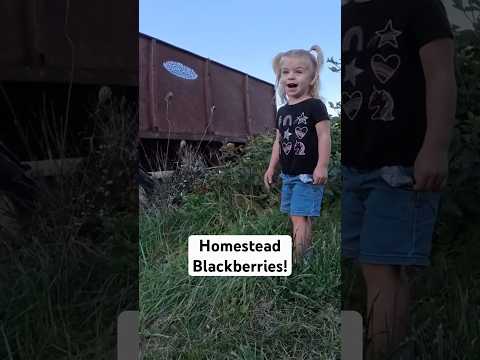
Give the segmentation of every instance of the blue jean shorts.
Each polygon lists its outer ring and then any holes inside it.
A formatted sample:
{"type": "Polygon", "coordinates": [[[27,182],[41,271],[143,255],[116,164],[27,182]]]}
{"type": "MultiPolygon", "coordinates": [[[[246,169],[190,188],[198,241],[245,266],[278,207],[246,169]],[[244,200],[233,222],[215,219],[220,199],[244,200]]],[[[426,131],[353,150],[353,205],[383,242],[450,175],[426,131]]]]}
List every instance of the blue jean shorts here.
{"type": "Polygon", "coordinates": [[[342,204],[342,256],[356,259],[361,263],[396,265],[414,265],[425,266],[430,264],[432,237],[440,199],[440,193],[413,191],[413,168],[407,167],[393,166],[370,171],[363,171],[346,167],[342,169],[343,181],[342,204]]]}
{"type": "Polygon", "coordinates": [[[280,211],[291,216],[299,216],[316,217],[320,216],[320,212],[324,189],[324,185],[313,185],[313,176],[308,174],[293,176],[281,173],[280,178],[282,179],[281,200],[280,211]]]}

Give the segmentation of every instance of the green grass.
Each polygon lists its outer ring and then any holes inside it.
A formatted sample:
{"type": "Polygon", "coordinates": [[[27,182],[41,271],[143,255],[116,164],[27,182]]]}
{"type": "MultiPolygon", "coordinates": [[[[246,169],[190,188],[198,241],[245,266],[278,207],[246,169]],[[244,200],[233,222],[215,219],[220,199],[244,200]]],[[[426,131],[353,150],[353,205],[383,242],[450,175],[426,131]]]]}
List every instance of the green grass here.
{"type": "MultiPolygon", "coordinates": [[[[53,179],[37,179],[40,190],[34,206],[23,222],[21,232],[14,242],[0,237],[0,359],[12,360],[55,359],[101,359],[110,360],[115,358],[116,342],[116,320],[121,311],[138,309],[138,213],[136,205],[137,189],[134,180],[137,165],[135,144],[133,140],[139,122],[129,113],[112,105],[112,107],[99,108],[99,114],[106,114],[96,125],[104,128],[94,133],[95,145],[91,153],[77,155],[88,155],[73,174],[64,174],[53,179]]],[[[44,134],[37,134],[40,141],[45,141],[44,134]]]]}
{"type": "MultiPolygon", "coordinates": [[[[116,213],[111,224],[102,224],[102,234],[95,240],[77,235],[77,227],[70,218],[65,224],[49,224],[44,212],[36,213],[36,228],[19,240],[11,253],[2,248],[0,260],[2,267],[1,282],[0,359],[112,359],[115,353],[116,321],[119,312],[126,308],[136,308],[136,256],[137,236],[132,236],[138,225],[137,217],[126,214],[116,213]]],[[[58,205],[60,211],[67,208],[69,204],[58,205]]]]}
{"type": "MultiPolygon", "coordinates": [[[[480,268],[478,261],[478,245],[473,236],[469,242],[458,248],[455,254],[448,254],[439,248],[433,255],[432,265],[419,275],[413,285],[415,296],[411,309],[411,334],[408,340],[415,344],[417,359],[428,360],[475,360],[479,358],[480,347],[480,268]],[[468,251],[472,245],[476,250],[468,251]]],[[[366,318],[365,311],[365,288],[359,269],[346,262],[342,268],[344,281],[342,298],[346,301],[345,308],[358,311],[366,318]]]]}
{"type": "MultiPolygon", "coordinates": [[[[315,225],[315,249],[317,256],[311,264],[295,268],[291,276],[287,278],[263,277],[189,277],[187,266],[187,239],[190,234],[211,233],[221,233],[210,226],[221,220],[220,216],[207,206],[205,210],[200,210],[190,216],[173,212],[160,216],[146,215],[141,218],[141,266],[140,281],[141,325],[146,351],[145,359],[172,358],[211,359],[334,359],[339,350],[339,254],[338,209],[326,214],[315,225]]],[[[286,217],[277,214],[275,209],[256,217],[246,215],[239,212],[237,219],[226,226],[224,234],[288,234],[288,225],[286,217]]]]}
{"type": "Polygon", "coordinates": [[[412,310],[413,314],[414,329],[413,338],[423,359],[478,359],[480,352],[480,267],[478,265],[478,258],[473,258],[461,248],[461,254],[450,257],[438,253],[434,258],[433,266],[426,271],[416,284],[417,300],[412,310]]]}
{"type": "Polygon", "coordinates": [[[263,193],[260,174],[263,164],[258,157],[246,155],[240,163],[219,174],[214,174],[183,198],[181,206],[177,208],[160,208],[144,212],[140,218],[140,302],[141,334],[144,359],[337,359],[340,355],[340,249],[340,209],[338,203],[330,203],[325,206],[321,217],[313,223],[315,256],[310,263],[295,267],[290,277],[189,277],[188,272],[187,239],[191,234],[290,234],[289,218],[279,212],[279,194],[277,189],[267,195],[263,193]],[[238,177],[248,171],[248,176],[238,177]]]}

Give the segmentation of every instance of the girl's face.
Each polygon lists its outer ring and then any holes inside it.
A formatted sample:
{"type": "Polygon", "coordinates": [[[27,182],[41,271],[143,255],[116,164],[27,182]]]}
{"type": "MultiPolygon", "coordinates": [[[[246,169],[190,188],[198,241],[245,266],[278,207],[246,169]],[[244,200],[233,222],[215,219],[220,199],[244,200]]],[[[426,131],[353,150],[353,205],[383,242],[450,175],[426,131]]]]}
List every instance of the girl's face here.
{"type": "Polygon", "coordinates": [[[313,68],[311,62],[303,57],[293,56],[286,56],[281,59],[280,66],[280,84],[283,88],[289,102],[293,101],[293,102],[302,100],[306,98],[310,97],[309,93],[314,77],[313,68]]]}

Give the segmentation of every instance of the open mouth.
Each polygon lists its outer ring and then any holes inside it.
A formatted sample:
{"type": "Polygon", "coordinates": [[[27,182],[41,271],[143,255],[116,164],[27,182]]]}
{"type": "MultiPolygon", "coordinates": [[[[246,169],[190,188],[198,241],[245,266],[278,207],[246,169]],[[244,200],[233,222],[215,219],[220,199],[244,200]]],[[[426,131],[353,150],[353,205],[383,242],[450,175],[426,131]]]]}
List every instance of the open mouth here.
{"type": "Polygon", "coordinates": [[[290,83],[286,85],[288,86],[286,87],[291,88],[295,88],[299,85],[298,84],[290,83]]]}

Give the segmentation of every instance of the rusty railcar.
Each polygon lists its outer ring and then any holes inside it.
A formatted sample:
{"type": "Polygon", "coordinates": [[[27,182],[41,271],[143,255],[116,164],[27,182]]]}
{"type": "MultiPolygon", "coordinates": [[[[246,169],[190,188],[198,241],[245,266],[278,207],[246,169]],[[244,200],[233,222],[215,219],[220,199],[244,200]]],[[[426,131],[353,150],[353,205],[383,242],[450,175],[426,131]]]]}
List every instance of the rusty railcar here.
{"type": "Polygon", "coordinates": [[[58,83],[70,81],[73,68],[73,82],[77,84],[113,84],[137,86],[138,58],[136,54],[138,31],[137,5],[128,0],[108,0],[86,3],[80,0],[49,1],[41,0],[8,0],[0,2],[0,12],[2,16],[2,40],[0,44],[0,77],[2,81],[58,83]]]}
{"type": "Polygon", "coordinates": [[[201,140],[243,142],[250,136],[267,132],[273,128],[276,108],[274,88],[272,84],[172,45],[144,34],[139,35],[139,75],[140,137],[144,139],[182,139],[196,141],[201,140]]]}

